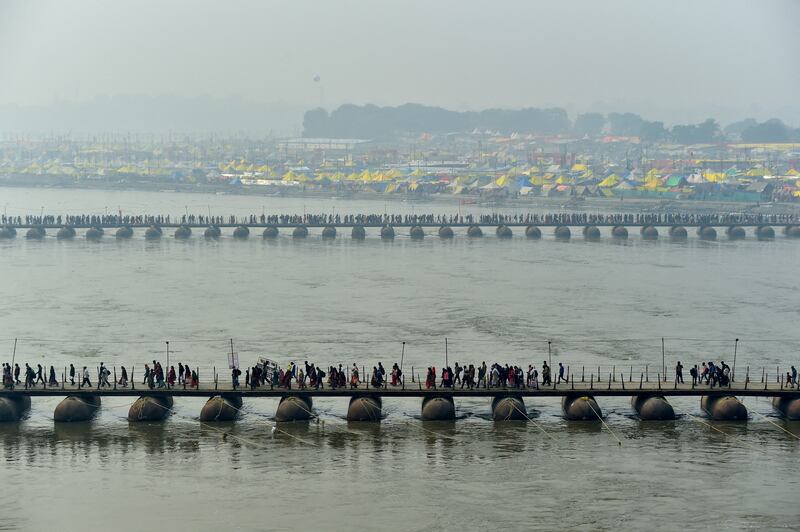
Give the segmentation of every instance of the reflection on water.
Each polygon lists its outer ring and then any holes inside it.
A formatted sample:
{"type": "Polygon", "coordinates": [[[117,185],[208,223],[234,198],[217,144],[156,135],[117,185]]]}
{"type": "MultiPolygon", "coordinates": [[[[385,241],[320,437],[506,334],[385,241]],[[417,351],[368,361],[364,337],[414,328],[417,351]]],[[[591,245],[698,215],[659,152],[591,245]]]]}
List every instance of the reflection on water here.
{"type": "MultiPolygon", "coordinates": [[[[265,496],[297,498],[322,510],[332,511],[339,506],[329,496],[347,486],[347,491],[379,507],[385,499],[372,487],[388,481],[411,514],[428,510],[431,496],[462,502],[482,500],[490,493],[534,493],[557,504],[579,504],[568,517],[538,516],[544,526],[562,527],[564,520],[606,528],[618,522],[617,509],[631,503],[630,523],[646,522],[635,510],[644,497],[658,497],[660,506],[647,505],[650,515],[665,517],[681,508],[700,508],[702,503],[679,495],[689,487],[714,498],[734,497],[742,487],[736,483],[748,478],[746,492],[757,499],[730,510],[744,521],[730,520],[730,526],[774,526],[792,511],[784,487],[794,485],[793,474],[786,465],[797,458],[798,442],[768,423],[699,422],[688,419],[665,422],[645,422],[611,407],[606,422],[565,422],[557,408],[545,409],[534,422],[493,422],[481,416],[467,416],[457,421],[421,422],[408,413],[396,412],[381,422],[349,422],[325,413],[316,421],[278,424],[275,432],[259,413],[245,413],[238,422],[204,423],[179,416],[160,423],[134,423],[100,420],[90,423],[14,423],[0,425],[0,436],[7,472],[15,474],[54,475],[36,492],[25,483],[16,497],[18,507],[32,509],[33,501],[51,495],[55,505],[77,502],[68,485],[79,479],[108,485],[111,492],[125,492],[133,504],[146,504],[158,496],[196,508],[196,498],[209,490],[238,494],[227,503],[242,511],[265,496]],[[601,487],[606,504],[581,507],[578,493],[591,494],[601,487]],[[192,479],[184,490],[173,483],[151,482],[163,475],[192,479]],[[257,493],[239,489],[244,485],[258,486],[257,493]],[[766,453],[772,460],[750,460],[766,453]],[[146,491],[127,493],[131,485],[146,491]],[[609,431],[622,438],[621,448],[609,431]]],[[[199,509],[201,530],[209,523],[221,523],[210,508],[199,509]]],[[[505,521],[502,509],[489,509],[487,516],[505,521]]],[[[793,433],[800,432],[800,423],[779,423],[793,433]]],[[[259,528],[255,519],[243,518],[246,530],[259,528]]],[[[410,528],[424,527],[424,519],[411,518],[410,528]]],[[[99,501],[111,502],[111,494],[99,493],[99,501]]],[[[312,517],[310,522],[322,525],[330,522],[312,517]]],[[[13,525],[24,529],[25,520],[13,525]]]]}

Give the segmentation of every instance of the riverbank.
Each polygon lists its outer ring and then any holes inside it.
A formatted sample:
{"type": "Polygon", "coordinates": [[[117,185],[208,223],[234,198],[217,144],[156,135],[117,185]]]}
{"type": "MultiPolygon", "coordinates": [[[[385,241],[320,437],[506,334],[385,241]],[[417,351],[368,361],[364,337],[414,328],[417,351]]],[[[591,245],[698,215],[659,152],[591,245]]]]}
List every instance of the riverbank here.
{"type": "Polygon", "coordinates": [[[222,196],[239,196],[261,200],[269,198],[277,200],[284,199],[342,202],[347,200],[368,202],[376,204],[434,205],[448,212],[455,210],[474,208],[493,208],[497,209],[518,208],[537,210],[565,210],[581,212],[673,212],[678,211],[698,213],[728,212],[733,213],[800,214],[800,204],[783,202],[755,202],[641,198],[582,198],[529,196],[489,197],[473,196],[455,196],[450,194],[400,195],[386,195],[375,193],[353,192],[338,194],[323,190],[282,187],[278,193],[265,191],[265,187],[175,183],[154,183],[74,182],[52,181],[31,186],[29,176],[25,182],[10,180],[0,180],[0,189],[63,190],[121,192],[136,192],[222,196]]]}

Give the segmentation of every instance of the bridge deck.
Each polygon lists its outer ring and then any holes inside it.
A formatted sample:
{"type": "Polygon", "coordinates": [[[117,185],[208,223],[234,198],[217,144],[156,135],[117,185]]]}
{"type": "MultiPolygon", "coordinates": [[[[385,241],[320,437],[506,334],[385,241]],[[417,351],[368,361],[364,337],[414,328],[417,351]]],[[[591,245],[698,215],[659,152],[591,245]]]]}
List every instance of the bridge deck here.
{"type": "Polygon", "coordinates": [[[728,387],[711,388],[706,385],[681,384],[648,382],[617,382],[584,382],[566,383],[534,389],[530,388],[477,388],[470,390],[465,387],[427,389],[419,383],[408,383],[404,386],[389,386],[385,388],[375,388],[362,385],[355,389],[348,387],[333,389],[327,386],[323,389],[279,388],[261,387],[251,390],[247,387],[241,386],[234,390],[229,382],[214,384],[203,384],[197,389],[180,385],[170,388],[150,388],[137,382],[134,387],[101,388],[80,388],[70,385],[44,388],[40,387],[25,389],[19,386],[12,389],[0,389],[0,396],[28,395],[32,397],[41,396],[87,395],[114,396],[170,395],[176,397],[196,397],[207,398],[216,394],[235,395],[243,397],[280,397],[288,394],[318,397],[349,397],[369,394],[385,397],[425,397],[446,395],[456,397],[491,397],[509,395],[516,395],[533,398],[538,397],[560,397],[575,394],[582,394],[598,396],[629,396],[643,394],[656,394],[671,396],[731,395],[744,396],[781,396],[800,397],[800,389],[787,387],[775,382],[766,384],[758,382],[736,383],[728,387]]]}

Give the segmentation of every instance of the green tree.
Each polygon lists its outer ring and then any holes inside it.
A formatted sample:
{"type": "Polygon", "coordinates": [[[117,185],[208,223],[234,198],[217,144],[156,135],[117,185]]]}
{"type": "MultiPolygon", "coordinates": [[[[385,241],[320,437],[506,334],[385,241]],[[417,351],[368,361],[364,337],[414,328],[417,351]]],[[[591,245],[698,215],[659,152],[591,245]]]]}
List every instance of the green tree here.
{"type": "Polygon", "coordinates": [[[606,123],[606,119],[604,115],[599,113],[585,113],[577,116],[573,128],[574,132],[580,135],[587,135],[591,137],[598,136],[602,131],[606,123]]]}
{"type": "Polygon", "coordinates": [[[667,136],[667,131],[662,121],[644,121],[640,129],[639,136],[641,139],[647,142],[658,142],[664,140],[667,136]]]}
{"type": "Polygon", "coordinates": [[[639,115],[632,113],[609,113],[608,118],[611,134],[621,136],[635,136],[639,134],[642,125],[644,121],[639,115]]]}
{"type": "Polygon", "coordinates": [[[753,125],[742,131],[741,137],[744,142],[776,142],[774,143],[786,142],[790,140],[790,131],[780,119],[771,119],[761,123],[753,125]]]}

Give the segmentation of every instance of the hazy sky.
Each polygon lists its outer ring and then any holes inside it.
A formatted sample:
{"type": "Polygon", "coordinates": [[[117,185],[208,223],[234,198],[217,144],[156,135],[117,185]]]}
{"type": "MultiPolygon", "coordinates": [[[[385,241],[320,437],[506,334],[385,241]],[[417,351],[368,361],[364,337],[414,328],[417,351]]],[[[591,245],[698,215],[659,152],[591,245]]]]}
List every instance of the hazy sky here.
{"type": "Polygon", "coordinates": [[[80,101],[115,94],[240,96],[249,100],[332,107],[345,102],[398,104],[410,101],[463,109],[556,105],[578,112],[589,108],[639,111],[649,117],[667,119],[677,116],[783,116],[791,121],[800,118],[797,96],[800,92],[800,2],[792,0],[741,0],[468,1],[464,0],[378,1],[293,0],[279,1],[178,1],[0,0],[0,104],[46,104],[57,100],[80,101]]]}

